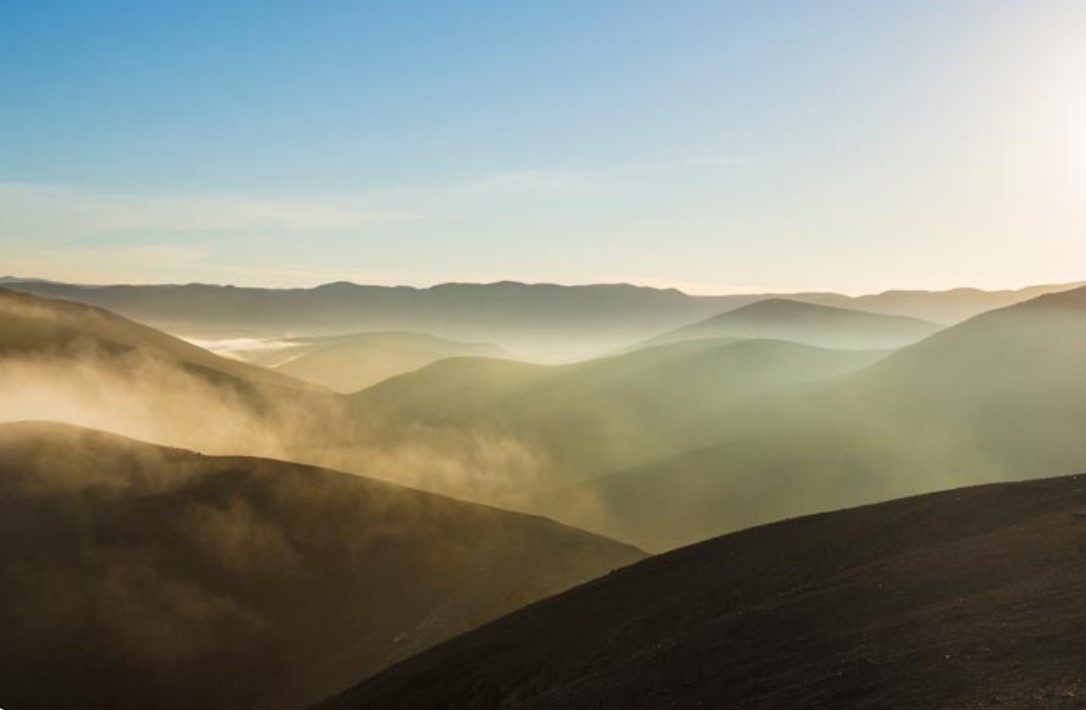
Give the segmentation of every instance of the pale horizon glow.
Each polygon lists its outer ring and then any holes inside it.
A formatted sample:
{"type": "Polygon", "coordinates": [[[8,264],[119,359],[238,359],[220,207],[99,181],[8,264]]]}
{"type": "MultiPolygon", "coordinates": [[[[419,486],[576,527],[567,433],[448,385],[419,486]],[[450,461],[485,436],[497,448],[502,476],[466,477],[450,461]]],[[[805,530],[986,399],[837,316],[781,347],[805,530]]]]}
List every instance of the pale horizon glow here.
{"type": "Polygon", "coordinates": [[[7,3],[0,11],[0,61],[14,69],[0,131],[0,273],[78,283],[212,283],[295,289],[334,281],[423,287],[446,282],[630,283],[702,294],[827,291],[857,295],[894,289],[1013,288],[1086,279],[1086,4],[1072,0],[894,0],[877,4],[848,0],[741,2],[467,2],[343,3],[70,1],[7,3]]]}

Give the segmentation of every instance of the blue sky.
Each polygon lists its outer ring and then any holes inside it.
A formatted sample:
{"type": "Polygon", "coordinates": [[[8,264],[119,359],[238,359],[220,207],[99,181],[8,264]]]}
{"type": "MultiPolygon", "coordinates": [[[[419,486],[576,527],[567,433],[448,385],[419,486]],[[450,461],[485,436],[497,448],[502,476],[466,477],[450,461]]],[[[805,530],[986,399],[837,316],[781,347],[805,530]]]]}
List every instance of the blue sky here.
{"type": "Polygon", "coordinates": [[[817,1],[317,2],[62,2],[9,0],[0,7],[0,272],[91,282],[207,282],[291,286],[338,280],[413,284],[510,279],[575,283],[623,280],[699,291],[831,289],[858,293],[896,287],[1009,286],[1084,278],[1086,250],[1086,4],[1075,0],[817,1]]]}

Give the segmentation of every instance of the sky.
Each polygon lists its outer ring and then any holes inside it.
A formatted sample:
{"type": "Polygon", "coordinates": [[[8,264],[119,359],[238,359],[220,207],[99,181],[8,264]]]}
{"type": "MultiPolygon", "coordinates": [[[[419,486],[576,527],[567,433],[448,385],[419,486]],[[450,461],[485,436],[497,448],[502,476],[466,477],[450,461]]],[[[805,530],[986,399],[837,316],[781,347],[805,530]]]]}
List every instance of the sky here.
{"type": "Polygon", "coordinates": [[[826,290],[860,294],[892,288],[1009,287],[1086,279],[1086,3],[1079,0],[721,0],[315,1],[243,0],[115,1],[6,0],[0,14],[0,273],[87,283],[201,282],[290,287],[337,281],[423,285],[452,281],[629,282],[701,293],[826,290]]]}

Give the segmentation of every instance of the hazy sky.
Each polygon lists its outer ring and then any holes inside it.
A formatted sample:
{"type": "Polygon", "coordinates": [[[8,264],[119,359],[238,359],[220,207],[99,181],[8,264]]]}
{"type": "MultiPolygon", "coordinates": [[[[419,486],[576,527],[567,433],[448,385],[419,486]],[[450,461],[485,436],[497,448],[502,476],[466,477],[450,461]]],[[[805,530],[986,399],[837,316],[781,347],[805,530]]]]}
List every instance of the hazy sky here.
{"type": "Polygon", "coordinates": [[[745,289],[872,291],[891,287],[1008,286],[1086,278],[1086,0],[721,1],[639,0],[365,2],[6,0],[0,12],[0,272],[87,282],[206,282],[291,286],[339,280],[412,284],[509,279],[567,282],[629,281],[706,292],[745,289]]]}

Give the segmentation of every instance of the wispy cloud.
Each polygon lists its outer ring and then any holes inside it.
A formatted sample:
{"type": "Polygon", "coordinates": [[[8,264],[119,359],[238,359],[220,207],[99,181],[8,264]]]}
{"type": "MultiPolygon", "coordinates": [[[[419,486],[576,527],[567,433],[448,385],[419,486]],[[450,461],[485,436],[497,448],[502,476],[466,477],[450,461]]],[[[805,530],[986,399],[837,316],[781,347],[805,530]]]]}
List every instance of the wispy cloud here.
{"type": "Polygon", "coordinates": [[[655,173],[700,167],[740,165],[754,160],[750,156],[721,156],[687,158],[580,169],[532,168],[505,171],[438,184],[412,186],[324,196],[292,195],[117,192],[60,185],[25,183],[0,183],[0,239],[99,235],[104,233],[264,231],[271,232],[321,232],[360,231],[383,225],[422,220],[431,212],[442,215],[455,208],[502,200],[534,201],[620,193],[655,173]]]}
{"type": "Polygon", "coordinates": [[[709,156],[581,168],[539,167],[502,171],[431,184],[323,195],[220,193],[212,194],[118,191],[75,186],[0,182],[0,243],[7,272],[81,282],[212,281],[255,284],[304,285],[334,281],[419,284],[467,278],[466,272],[478,269],[480,279],[500,279],[523,269],[523,251],[502,254],[503,245],[517,244],[541,251],[556,235],[568,241],[578,235],[604,242],[638,230],[688,230],[683,220],[656,213],[674,211],[676,202],[704,190],[712,181],[702,170],[746,162],[747,157],[709,156]],[[485,267],[468,254],[472,249],[488,255],[485,267]],[[453,248],[453,240],[463,240],[471,249],[453,248]]]}
{"type": "Polygon", "coordinates": [[[418,214],[382,211],[366,205],[363,197],[336,197],[322,198],[236,194],[145,194],[84,190],[72,187],[36,184],[0,183],[0,234],[47,235],[84,234],[130,231],[159,231],[338,230],[364,227],[369,225],[420,219],[418,214]]]}

